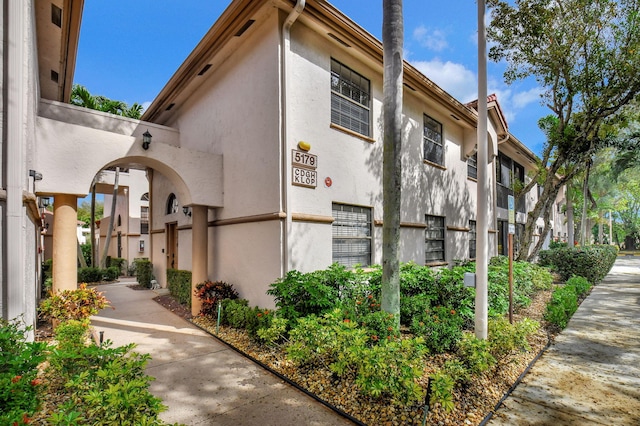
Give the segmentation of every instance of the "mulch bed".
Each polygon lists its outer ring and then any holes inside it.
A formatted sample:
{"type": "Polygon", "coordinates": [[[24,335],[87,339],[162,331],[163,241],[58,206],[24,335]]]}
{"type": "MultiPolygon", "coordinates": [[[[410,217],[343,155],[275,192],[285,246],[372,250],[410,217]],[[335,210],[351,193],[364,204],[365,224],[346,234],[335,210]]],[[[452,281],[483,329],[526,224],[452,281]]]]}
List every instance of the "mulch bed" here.
{"type": "MultiPolygon", "coordinates": [[[[182,305],[170,295],[154,297],[155,301],[179,316],[193,322],[221,340],[260,362],[324,400],[368,425],[422,425],[424,411],[422,406],[402,407],[394,406],[382,400],[367,398],[360,395],[353,380],[339,380],[327,369],[306,370],[297,368],[287,361],[284,352],[278,348],[268,348],[255,344],[246,334],[245,330],[238,330],[227,327],[220,327],[216,336],[216,327],[213,320],[198,316],[193,319],[188,308],[182,305]]],[[[548,330],[542,327],[530,340],[531,351],[514,355],[498,369],[478,376],[463,390],[456,390],[454,396],[456,408],[450,413],[438,407],[432,407],[427,418],[427,424],[442,425],[469,425],[480,424],[485,416],[490,413],[498,402],[534,358],[547,343],[549,337],[548,330]]],[[[542,317],[547,302],[551,295],[551,291],[538,293],[528,308],[521,310],[514,315],[514,320],[518,321],[525,317],[537,320],[544,324],[542,317]]],[[[425,366],[425,386],[428,375],[441,366],[448,356],[444,355],[430,357],[425,366]]]]}

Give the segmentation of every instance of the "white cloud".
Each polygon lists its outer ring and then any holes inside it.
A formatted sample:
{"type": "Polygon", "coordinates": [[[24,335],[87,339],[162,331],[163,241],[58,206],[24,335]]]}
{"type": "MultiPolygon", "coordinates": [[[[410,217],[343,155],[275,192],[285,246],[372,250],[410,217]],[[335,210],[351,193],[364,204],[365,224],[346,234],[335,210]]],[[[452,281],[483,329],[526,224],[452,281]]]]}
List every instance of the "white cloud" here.
{"type": "Polygon", "coordinates": [[[535,87],[527,91],[518,93],[513,96],[513,107],[517,109],[521,109],[532,103],[539,103],[541,98],[542,90],[540,87],[535,87]]]}
{"type": "Polygon", "coordinates": [[[474,100],[477,95],[477,78],[474,72],[464,67],[464,65],[448,61],[444,62],[437,58],[430,61],[417,61],[412,63],[417,69],[443,89],[460,101],[464,103],[474,100]]]}
{"type": "Polygon", "coordinates": [[[437,29],[429,29],[422,25],[413,30],[413,37],[424,47],[430,50],[434,51],[439,52],[447,48],[449,45],[444,31],[437,29]]]}

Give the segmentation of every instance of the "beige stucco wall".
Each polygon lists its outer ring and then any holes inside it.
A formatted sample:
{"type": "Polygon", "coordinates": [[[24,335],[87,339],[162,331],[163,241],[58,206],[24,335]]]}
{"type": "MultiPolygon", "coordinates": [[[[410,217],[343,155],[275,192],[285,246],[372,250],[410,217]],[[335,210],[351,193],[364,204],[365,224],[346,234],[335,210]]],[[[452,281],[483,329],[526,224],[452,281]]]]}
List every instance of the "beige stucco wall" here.
{"type": "MultiPolygon", "coordinates": [[[[382,69],[355,58],[353,49],[345,49],[337,43],[330,43],[302,25],[296,25],[293,30],[292,44],[293,56],[289,89],[292,115],[290,137],[288,141],[287,164],[291,165],[291,152],[301,140],[311,144],[311,153],[318,156],[318,186],[314,189],[288,185],[289,212],[330,217],[332,202],[372,207],[374,220],[382,220],[382,138],[381,133],[382,69]],[[372,101],[371,141],[336,130],[330,126],[330,58],[334,58],[370,80],[372,101]],[[324,183],[326,176],[331,178],[333,186],[327,187],[324,183]]],[[[476,182],[467,178],[467,166],[462,145],[475,145],[475,134],[455,121],[438,105],[426,101],[405,89],[404,98],[403,186],[401,222],[424,224],[426,214],[444,216],[448,227],[467,228],[469,219],[476,220],[476,182]],[[423,162],[423,113],[442,123],[445,142],[444,169],[423,162]]],[[[305,270],[323,268],[331,264],[331,224],[293,222],[290,226],[290,267],[305,270]],[[307,255],[312,248],[314,256],[307,255]]],[[[403,227],[401,233],[401,260],[424,263],[424,229],[403,227]]],[[[446,260],[468,258],[468,232],[449,230],[446,235],[446,260]]],[[[374,263],[381,263],[381,227],[375,226],[373,231],[374,263]]],[[[494,174],[489,172],[492,183],[494,174]]],[[[288,183],[291,178],[289,169],[288,183]]]]}

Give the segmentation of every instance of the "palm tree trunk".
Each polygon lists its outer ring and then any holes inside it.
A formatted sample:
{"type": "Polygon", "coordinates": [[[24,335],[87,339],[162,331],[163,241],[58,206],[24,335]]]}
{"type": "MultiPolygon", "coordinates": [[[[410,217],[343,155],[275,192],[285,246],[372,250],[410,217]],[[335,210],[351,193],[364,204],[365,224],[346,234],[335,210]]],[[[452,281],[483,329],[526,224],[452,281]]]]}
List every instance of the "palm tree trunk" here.
{"type": "Polygon", "coordinates": [[[383,91],[384,95],[383,118],[384,135],[383,160],[383,262],[381,309],[396,316],[396,326],[399,327],[400,315],[400,275],[399,256],[400,218],[402,175],[401,153],[402,143],[402,113],[403,95],[402,91],[403,73],[403,21],[402,0],[383,0],[383,50],[384,72],[383,91]]]}
{"type": "Polygon", "coordinates": [[[113,231],[114,223],[114,218],[116,210],[117,198],[118,193],[119,171],[119,167],[116,167],[115,174],[114,183],[113,198],[112,202],[110,215],[109,226],[107,230],[105,245],[101,258],[100,265],[103,268],[107,267],[106,260],[107,258],[113,231]]]}
{"type": "Polygon", "coordinates": [[[91,249],[91,266],[94,267],[96,266],[96,260],[95,227],[95,204],[96,200],[95,189],[96,189],[95,182],[95,177],[92,186],[91,199],[90,222],[91,222],[90,227],[91,249]]]}

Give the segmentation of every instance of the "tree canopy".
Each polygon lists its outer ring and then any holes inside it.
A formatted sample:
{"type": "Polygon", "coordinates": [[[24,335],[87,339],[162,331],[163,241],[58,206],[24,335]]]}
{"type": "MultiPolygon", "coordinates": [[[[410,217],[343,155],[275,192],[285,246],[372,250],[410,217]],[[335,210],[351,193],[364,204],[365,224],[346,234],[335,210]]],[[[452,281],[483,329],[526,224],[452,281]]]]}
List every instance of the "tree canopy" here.
{"type": "Polygon", "coordinates": [[[550,109],[551,115],[541,118],[539,124],[547,137],[537,173],[521,193],[526,193],[537,183],[543,188],[535,209],[529,215],[517,259],[531,258],[536,255],[550,229],[550,213],[559,189],[581,171],[594,154],[611,143],[611,132],[620,121],[623,108],[635,100],[640,92],[640,75],[637,71],[637,65],[640,61],[640,13],[639,0],[519,0],[513,5],[501,0],[489,0],[488,4],[492,9],[492,20],[488,30],[488,37],[493,43],[488,56],[495,61],[506,61],[505,80],[509,83],[526,78],[534,78],[542,88],[541,102],[550,109]],[[531,250],[533,230],[538,217],[545,217],[545,230],[537,245],[531,250]]]}
{"type": "Polygon", "coordinates": [[[141,117],[143,110],[142,104],[134,103],[129,107],[125,102],[110,99],[100,95],[93,95],[83,86],[78,84],[74,84],[72,90],[70,103],[74,105],[122,116],[137,119],[141,117]]]}

